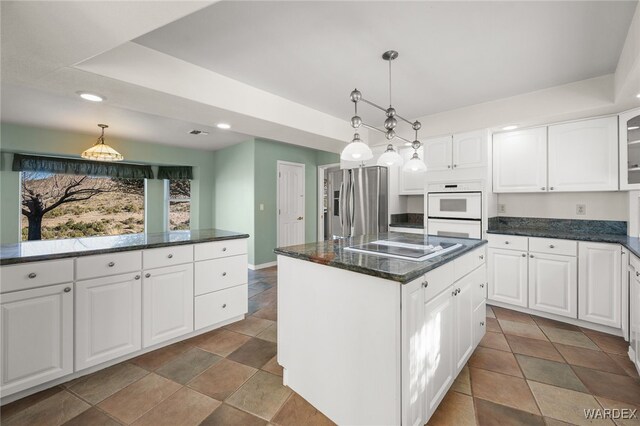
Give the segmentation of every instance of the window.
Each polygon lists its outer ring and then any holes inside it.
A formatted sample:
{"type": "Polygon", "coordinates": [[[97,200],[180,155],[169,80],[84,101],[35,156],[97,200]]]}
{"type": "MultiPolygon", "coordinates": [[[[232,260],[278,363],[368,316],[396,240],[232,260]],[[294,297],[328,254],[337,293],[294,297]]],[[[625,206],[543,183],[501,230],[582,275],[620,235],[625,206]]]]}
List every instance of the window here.
{"type": "Polygon", "coordinates": [[[191,196],[190,180],[186,179],[171,179],[173,180],[166,180],[168,200],[168,231],[183,230],[190,230],[190,218],[191,196]]]}
{"type": "Polygon", "coordinates": [[[21,230],[22,240],[56,239],[94,236],[132,234],[144,232],[144,205],[145,179],[122,179],[81,175],[58,174],[46,172],[30,172],[22,171],[21,176],[21,230]]]}

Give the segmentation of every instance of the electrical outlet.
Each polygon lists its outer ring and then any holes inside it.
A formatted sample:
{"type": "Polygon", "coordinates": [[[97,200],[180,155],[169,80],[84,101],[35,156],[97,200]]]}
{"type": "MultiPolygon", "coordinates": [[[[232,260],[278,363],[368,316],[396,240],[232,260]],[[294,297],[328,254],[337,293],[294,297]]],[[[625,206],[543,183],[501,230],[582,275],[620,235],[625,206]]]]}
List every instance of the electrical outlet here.
{"type": "Polygon", "coordinates": [[[576,207],[576,214],[579,215],[586,215],[586,205],[584,204],[577,204],[576,207]]]}
{"type": "Polygon", "coordinates": [[[506,205],[504,204],[498,204],[498,213],[502,213],[502,214],[506,213],[506,205]]]}

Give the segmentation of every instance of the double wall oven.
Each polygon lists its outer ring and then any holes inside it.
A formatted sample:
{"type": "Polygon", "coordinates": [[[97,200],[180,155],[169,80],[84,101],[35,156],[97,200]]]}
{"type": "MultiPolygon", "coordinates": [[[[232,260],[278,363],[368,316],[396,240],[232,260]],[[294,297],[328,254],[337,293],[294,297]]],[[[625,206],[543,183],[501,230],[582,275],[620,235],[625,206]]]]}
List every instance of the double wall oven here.
{"type": "Polygon", "coordinates": [[[430,184],[428,189],[427,212],[427,233],[431,235],[470,238],[482,238],[482,186],[480,182],[474,183],[430,184]]]}

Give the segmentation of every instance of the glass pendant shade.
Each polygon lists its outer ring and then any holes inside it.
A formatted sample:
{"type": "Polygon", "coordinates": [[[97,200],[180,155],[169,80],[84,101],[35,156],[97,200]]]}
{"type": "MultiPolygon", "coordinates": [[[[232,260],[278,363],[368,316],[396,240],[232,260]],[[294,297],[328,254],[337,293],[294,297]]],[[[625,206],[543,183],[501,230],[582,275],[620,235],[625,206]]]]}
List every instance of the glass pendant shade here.
{"type": "Polygon", "coordinates": [[[102,124],[97,125],[103,130],[95,145],[86,150],[82,152],[81,157],[89,160],[113,162],[114,161],[121,161],[124,159],[123,155],[118,152],[113,148],[107,144],[104,143],[104,129],[109,126],[102,124]]]}
{"type": "Polygon", "coordinates": [[[384,166],[388,167],[399,166],[403,164],[403,160],[401,156],[394,150],[392,145],[388,145],[387,149],[379,158],[377,162],[378,166],[384,166]]]}
{"type": "Polygon", "coordinates": [[[426,172],[427,168],[425,164],[419,157],[417,153],[414,153],[412,157],[403,167],[403,171],[408,172],[418,173],[422,173],[426,172]]]}
{"type": "Polygon", "coordinates": [[[368,145],[361,141],[358,134],[356,133],[353,140],[344,148],[341,154],[341,159],[348,161],[365,161],[373,158],[373,154],[371,150],[368,145]]]}

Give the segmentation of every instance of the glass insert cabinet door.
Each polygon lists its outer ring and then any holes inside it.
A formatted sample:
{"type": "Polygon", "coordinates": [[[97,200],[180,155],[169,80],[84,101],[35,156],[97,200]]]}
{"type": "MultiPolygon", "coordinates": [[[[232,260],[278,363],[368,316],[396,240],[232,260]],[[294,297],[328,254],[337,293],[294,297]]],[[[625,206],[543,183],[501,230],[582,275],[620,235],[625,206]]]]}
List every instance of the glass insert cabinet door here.
{"type": "Polygon", "coordinates": [[[620,185],[621,189],[640,189],[640,108],[622,113],[619,117],[620,153],[620,185]]]}

